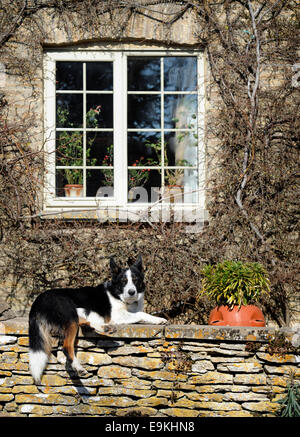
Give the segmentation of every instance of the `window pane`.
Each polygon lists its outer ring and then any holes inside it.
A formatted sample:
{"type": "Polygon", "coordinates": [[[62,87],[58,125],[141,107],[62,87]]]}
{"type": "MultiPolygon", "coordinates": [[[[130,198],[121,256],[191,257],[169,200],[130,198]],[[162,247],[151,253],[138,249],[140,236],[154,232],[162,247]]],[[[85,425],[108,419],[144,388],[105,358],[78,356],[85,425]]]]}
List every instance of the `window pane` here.
{"type": "Polygon", "coordinates": [[[165,95],[164,114],[165,129],[184,128],[195,129],[197,126],[197,95],[165,95]]]}
{"type": "Polygon", "coordinates": [[[78,128],[82,127],[83,123],[83,96],[75,94],[58,94],[56,101],[56,123],[58,128],[78,128]]]}
{"type": "Polygon", "coordinates": [[[128,128],[146,128],[159,129],[161,126],[161,111],[160,107],[161,97],[154,95],[128,95],[128,128]]]}
{"type": "Polygon", "coordinates": [[[83,90],[83,63],[79,62],[56,62],[56,90],[83,90]]]}
{"type": "Polygon", "coordinates": [[[160,91],[160,58],[151,58],[147,57],[141,58],[134,57],[128,59],[128,91],[160,91]]]}
{"type": "Polygon", "coordinates": [[[128,165],[147,166],[159,165],[161,158],[161,140],[160,133],[148,132],[128,132],[128,165]]]}
{"type": "Polygon", "coordinates": [[[56,139],[56,166],[82,166],[83,162],[83,137],[82,132],[77,131],[73,132],[66,131],[68,132],[57,132],[56,139]]]}
{"type": "Polygon", "coordinates": [[[159,194],[161,185],[161,175],[158,170],[142,169],[138,170],[132,169],[128,169],[128,201],[131,202],[148,203],[152,202],[152,203],[156,202],[159,198],[159,194]]]}
{"type": "Polygon", "coordinates": [[[109,197],[113,196],[113,170],[87,170],[86,176],[87,186],[87,197],[109,197]]]}
{"type": "Polygon", "coordinates": [[[87,82],[86,85],[87,90],[113,90],[113,66],[112,62],[87,62],[86,65],[86,78],[87,82]]]}
{"type": "Polygon", "coordinates": [[[86,123],[87,128],[113,128],[113,95],[109,94],[97,95],[92,94],[87,96],[86,123]]]}
{"type": "Polygon", "coordinates": [[[195,57],[165,57],[164,60],[164,87],[165,91],[195,91],[197,87],[197,61],[195,57]]]}
{"type": "Polygon", "coordinates": [[[67,187],[66,185],[83,185],[83,169],[58,169],[56,173],[56,196],[61,197],[83,197],[83,187],[67,187]]]}
{"type": "Polygon", "coordinates": [[[87,132],[86,159],[86,166],[113,166],[113,132],[87,132]]]}
{"type": "Polygon", "coordinates": [[[166,197],[165,201],[170,202],[189,203],[193,203],[197,202],[198,196],[197,188],[198,180],[198,174],[197,170],[191,169],[169,169],[165,168],[165,177],[164,181],[165,185],[164,197],[166,197]]]}
{"type": "Polygon", "coordinates": [[[187,131],[182,132],[171,132],[165,135],[166,150],[167,162],[165,161],[165,165],[174,166],[197,166],[197,137],[196,133],[187,131]]]}

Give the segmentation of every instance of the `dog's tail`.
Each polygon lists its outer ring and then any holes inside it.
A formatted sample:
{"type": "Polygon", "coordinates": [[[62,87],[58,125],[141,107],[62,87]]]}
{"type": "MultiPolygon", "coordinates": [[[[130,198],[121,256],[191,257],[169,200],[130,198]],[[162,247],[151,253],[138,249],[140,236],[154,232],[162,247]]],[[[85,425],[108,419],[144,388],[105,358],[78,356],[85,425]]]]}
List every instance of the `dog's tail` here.
{"type": "Polygon", "coordinates": [[[51,350],[51,337],[50,332],[51,328],[45,319],[42,318],[35,314],[29,316],[29,363],[30,371],[36,384],[40,383],[42,374],[48,362],[49,357],[51,350]]]}

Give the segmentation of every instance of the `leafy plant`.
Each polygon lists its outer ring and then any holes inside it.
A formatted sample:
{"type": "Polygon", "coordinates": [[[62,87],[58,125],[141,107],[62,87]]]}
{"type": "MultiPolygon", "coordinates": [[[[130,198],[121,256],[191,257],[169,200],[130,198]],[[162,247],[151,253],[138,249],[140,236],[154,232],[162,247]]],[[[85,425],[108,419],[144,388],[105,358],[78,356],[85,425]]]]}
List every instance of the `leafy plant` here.
{"type": "Polygon", "coordinates": [[[291,354],[300,355],[300,346],[293,346],[293,345],[290,341],[286,339],[285,335],[282,333],[275,333],[275,337],[270,340],[269,341],[266,350],[270,355],[277,354],[281,356],[283,356],[287,354],[291,354]]]}
{"type": "MultiPolygon", "coordinates": [[[[77,167],[83,165],[83,136],[82,132],[76,131],[61,131],[57,139],[57,146],[56,150],[57,160],[61,166],[68,166],[77,167]]],[[[64,173],[68,184],[83,184],[83,173],[82,169],[71,168],[73,169],[64,169],[64,173]]],[[[69,116],[69,109],[59,106],[57,107],[57,117],[58,125],[62,126],[67,124],[69,127],[73,127],[73,123],[68,122],[69,116]]],[[[91,138],[88,143],[88,147],[86,149],[86,160],[90,160],[88,164],[92,166],[96,164],[96,158],[90,158],[91,148],[95,139],[91,138]]],[[[86,115],[90,114],[90,119],[96,110],[91,109],[86,115]]]]}
{"type": "Polygon", "coordinates": [[[200,294],[205,294],[216,301],[217,305],[226,305],[231,308],[235,305],[247,305],[256,302],[261,295],[270,292],[269,278],[266,271],[260,263],[243,263],[239,261],[225,261],[214,265],[208,265],[203,268],[201,272],[203,276],[202,287],[200,294]]]}
{"type": "Polygon", "coordinates": [[[287,386],[287,393],[284,398],[277,401],[281,406],[278,416],[279,415],[282,417],[300,417],[300,394],[299,385],[294,382],[294,376],[295,375],[291,374],[290,381],[287,386]]]}

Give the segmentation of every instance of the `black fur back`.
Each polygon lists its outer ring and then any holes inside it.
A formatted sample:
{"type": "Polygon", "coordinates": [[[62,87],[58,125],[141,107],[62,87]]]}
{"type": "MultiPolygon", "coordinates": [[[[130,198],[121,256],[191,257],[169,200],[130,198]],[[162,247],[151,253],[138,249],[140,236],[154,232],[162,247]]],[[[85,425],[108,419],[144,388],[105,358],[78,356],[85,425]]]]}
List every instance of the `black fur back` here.
{"type": "Polygon", "coordinates": [[[76,308],[84,308],[87,315],[92,311],[97,312],[101,317],[109,316],[111,308],[111,306],[103,284],[97,287],[86,287],[79,289],[60,289],[48,290],[37,297],[32,306],[29,315],[29,333],[30,349],[35,350],[39,350],[43,349],[43,341],[39,334],[38,324],[44,323],[50,327],[54,332],[61,333],[73,322],[78,323],[78,316],[76,308]]]}

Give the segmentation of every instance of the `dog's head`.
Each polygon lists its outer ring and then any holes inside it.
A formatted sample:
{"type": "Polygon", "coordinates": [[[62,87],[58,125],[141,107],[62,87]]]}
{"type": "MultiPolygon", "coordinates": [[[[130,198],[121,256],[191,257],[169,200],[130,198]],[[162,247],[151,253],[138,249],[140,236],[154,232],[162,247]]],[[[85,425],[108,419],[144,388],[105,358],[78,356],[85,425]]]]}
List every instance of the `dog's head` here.
{"type": "Polygon", "coordinates": [[[135,262],[130,262],[129,267],[124,269],[120,268],[116,263],[113,257],[110,258],[110,267],[112,275],[112,283],[111,292],[113,296],[119,299],[127,305],[130,305],[134,303],[139,303],[143,301],[145,287],[142,260],[142,258],[140,254],[135,262]]]}

